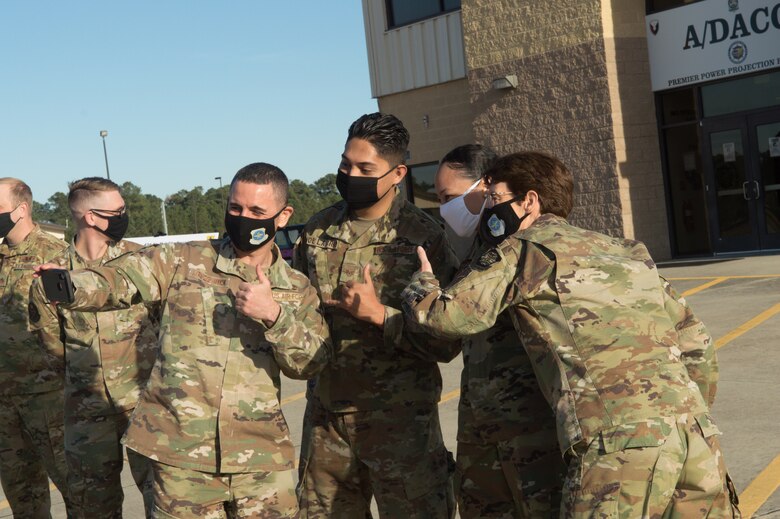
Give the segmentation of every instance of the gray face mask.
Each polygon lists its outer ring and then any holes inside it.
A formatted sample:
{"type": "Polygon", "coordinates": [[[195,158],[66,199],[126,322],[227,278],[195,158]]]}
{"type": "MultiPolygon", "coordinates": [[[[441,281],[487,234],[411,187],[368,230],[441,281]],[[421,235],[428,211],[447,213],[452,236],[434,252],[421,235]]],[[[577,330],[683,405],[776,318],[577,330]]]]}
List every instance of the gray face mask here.
{"type": "Polygon", "coordinates": [[[3,213],[0,213],[0,238],[5,238],[11,231],[14,227],[18,221],[14,222],[11,217],[11,213],[16,210],[19,206],[18,206],[11,211],[3,213]]]}

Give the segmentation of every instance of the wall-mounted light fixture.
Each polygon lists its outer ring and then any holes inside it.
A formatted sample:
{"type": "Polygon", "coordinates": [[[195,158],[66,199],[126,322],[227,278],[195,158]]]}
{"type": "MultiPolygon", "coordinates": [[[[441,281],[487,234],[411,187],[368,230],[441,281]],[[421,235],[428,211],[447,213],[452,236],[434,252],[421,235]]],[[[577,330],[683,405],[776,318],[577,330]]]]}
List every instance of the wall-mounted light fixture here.
{"type": "Polygon", "coordinates": [[[426,130],[429,126],[429,118],[428,114],[424,114],[422,119],[423,125],[426,130]]]}
{"type": "Polygon", "coordinates": [[[497,78],[492,81],[491,88],[494,90],[515,89],[518,85],[518,80],[516,75],[512,74],[497,78]]]}

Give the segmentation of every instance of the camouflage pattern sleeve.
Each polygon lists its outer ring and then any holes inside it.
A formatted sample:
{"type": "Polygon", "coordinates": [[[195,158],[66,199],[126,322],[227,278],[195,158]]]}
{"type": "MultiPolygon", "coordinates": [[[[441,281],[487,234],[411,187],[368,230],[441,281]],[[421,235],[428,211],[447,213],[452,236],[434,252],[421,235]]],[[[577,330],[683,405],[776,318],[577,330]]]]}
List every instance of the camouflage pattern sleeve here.
{"type": "Polygon", "coordinates": [[[679,295],[666,279],[661,278],[664,294],[664,307],[674,323],[678,336],[682,362],[686,366],[690,379],[697,383],[704,399],[710,407],[714,402],[717,386],[719,370],[712,338],[702,321],[696,317],[685,299],[679,295]]]}
{"type": "Polygon", "coordinates": [[[300,302],[288,301],[279,301],[281,312],[276,322],[269,328],[261,321],[257,321],[265,330],[265,339],[274,345],[272,352],[282,372],[288,377],[294,379],[308,379],[319,373],[327,364],[330,358],[331,347],[329,329],[320,310],[320,301],[315,289],[307,282],[300,302]]]}
{"type": "Polygon", "coordinates": [[[83,311],[94,311],[125,309],[139,302],[156,302],[163,299],[177,266],[175,244],[165,244],[143,248],[134,252],[125,254],[107,263],[101,267],[72,271],[71,276],[75,289],[75,300],[72,304],[64,305],[67,309],[83,311]]]}
{"type": "MultiPolygon", "coordinates": [[[[398,348],[424,360],[440,362],[448,362],[455,358],[461,351],[461,344],[459,338],[451,338],[439,336],[431,336],[427,330],[420,327],[415,321],[405,321],[402,310],[386,306],[384,326],[384,340],[386,346],[398,348]]],[[[447,239],[443,232],[425,249],[431,263],[435,267],[435,279],[439,286],[447,285],[452,279],[458,265],[458,260],[447,239]]]]}
{"type": "Polygon", "coordinates": [[[506,247],[489,249],[459,273],[455,281],[445,289],[441,289],[438,280],[429,273],[417,272],[402,296],[405,316],[435,336],[453,339],[481,332],[491,328],[495,323],[499,315],[512,303],[515,296],[514,281],[518,261],[514,254],[508,255],[506,247]]]}

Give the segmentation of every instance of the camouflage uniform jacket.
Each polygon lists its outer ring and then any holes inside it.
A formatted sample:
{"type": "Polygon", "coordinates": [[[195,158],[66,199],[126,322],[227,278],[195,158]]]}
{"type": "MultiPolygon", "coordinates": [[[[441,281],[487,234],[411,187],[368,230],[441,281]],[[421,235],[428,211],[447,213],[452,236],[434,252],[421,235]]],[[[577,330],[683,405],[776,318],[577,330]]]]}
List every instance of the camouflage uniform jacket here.
{"type": "MultiPolygon", "coordinates": [[[[48,304],[42,290],[32,290],[31,299],[39,317],[33,324],[42,344],[55,356],[65,355],[65,409],[67,414],[82,416],[103,416],[119,413],[133,409],[147,380],[156,356],[159,327],[158,305],[136,304],[125,310],[92,313],[71,311],[59,306],[56,310],[48,304]]],[[[74,243],[52,262],[70,270],[99,266],[125,253],[139,249],[140,245],[124,240],[117,243],[111,243],[103,257],[95,262],[88,262],[77,253],[74,243]]]]}
{"type": "Polygon", "coordinates": [[[31,285],[33,281],[33,268],[38,265],[47,262],[62,252],[68,246],[65,242],[44,232],[36,225],[26,238],[20,243],[12,247],[5,243],[0,244],[0,394],[27,394],[51,391],[62,388],[63,371],[61,361],[48,355],[41,347],[30,329],[29,297],[31,285]]]}
{"type": "Polygon", "coordinates": [[[449,361],[460,352],[460,342],[437,339],[404,323],[400,294],[420,265],[415,248],[419,245],[426,249],[443,283],[449,282],[457,265],[457,259],[449,245],[441,225],[397,194],[389,210],[364,233],[356,236],[344,202],[340,202],[311,217],[299,239],[294,254],[294,266],[307,275],[323,300],[334,299],[340,286],[351,280],[363,283],[363,267],[369,263],[377,296],[386,309],[383,329],[356,318],[342,309],[326,308],[326,315],[334,346],[333,360],[317,379],[315,395],[332,413],[384,409],[400,406],[436,404],[441,394],[441,377],[436,361],[449,361]]]}
{"type": "Polygon", "coordinates": [[[70,309],[94,311],[129,307],[139,301],[159,301],[163,304],[158,356],[146,387],[135,410],[125,438],[126,446],[152,459],[178,467],[213,473],[239,473],[284,470],[294,468],[294,448],[280,405],[280,370],[289,377],[303,379],[313,376],[328,362],[329,340],[327,327],[319,309],[319,298],[304,276],[289,268],[274,245],[274,261],[267,271],[274,298],[282,308],[277,320],[271,327],[236,312],[233,299],[241,281],[257,282],[255,268],[238,261],[229,239],[218,241],[160,245],[124,255],[101,267],[73,273],[77,299],[70,309]]]}
{"type": "Polygon", "coordinates": [[[439,335],[450,337],[478,333],[492,326],[503,311],[509,309],[517,333],[533,364],[543,392],[556,412],[559,443],[563,452],[580,442],[587,443],[600,437],[608,450],[639,435],[651,442],[666,435],[671,426],[662,418],[687,414],[703,416],[712,398],[717,374],[712,340],[703,325],[660,277],[645,247],[639,242],[616,239],[569,225],[564,219],[544,214],[528,229],[520,231],[481,256],[460,279],[442,291],[429,273],[420,273],[404,293],[406,314],[439,335]]]}
{"type": "MultiPolygon", "coordinates": [[[[461,392],[458,410],[458,442],[485,444],[528,436],[533,445],[538,445],[540,438],[549,438],[553,449],[557,446],[554,417],[540,389],[529,357],[520,345],[508,312],[498,315],[495,325],[488,329],[462,338],[463,366],[461,377],[461,392]]],[[[478,237],[461,271],[468,268],[469,263],[476,261],[487,248],[478,237]]]]}

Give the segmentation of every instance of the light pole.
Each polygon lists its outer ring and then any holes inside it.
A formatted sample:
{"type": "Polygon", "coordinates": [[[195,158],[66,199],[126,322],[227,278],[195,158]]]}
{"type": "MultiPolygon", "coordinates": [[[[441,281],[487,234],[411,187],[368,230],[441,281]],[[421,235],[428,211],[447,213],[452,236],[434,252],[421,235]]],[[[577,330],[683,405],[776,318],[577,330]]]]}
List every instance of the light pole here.
{"type": "MultiPolygon", "coordinates": [[[[220,193],[221,193],[222,187],[222,178],[221,176],[217,176],[213,178],[216,180],[218,180],[219,184],[220,193]]],[[[227,199],[225,199],[224,208],[227,209],[227,199]]]]}
{"type": "Polygon", "coordinates": [[[104,153],[105,162],[107,179],[110,180],[109,165],[108,166],[107,152],[105,138],[108,134],[109,133],[105,130],[101,130],[99,133],[100,137],[102,138],[104,153]]]}

